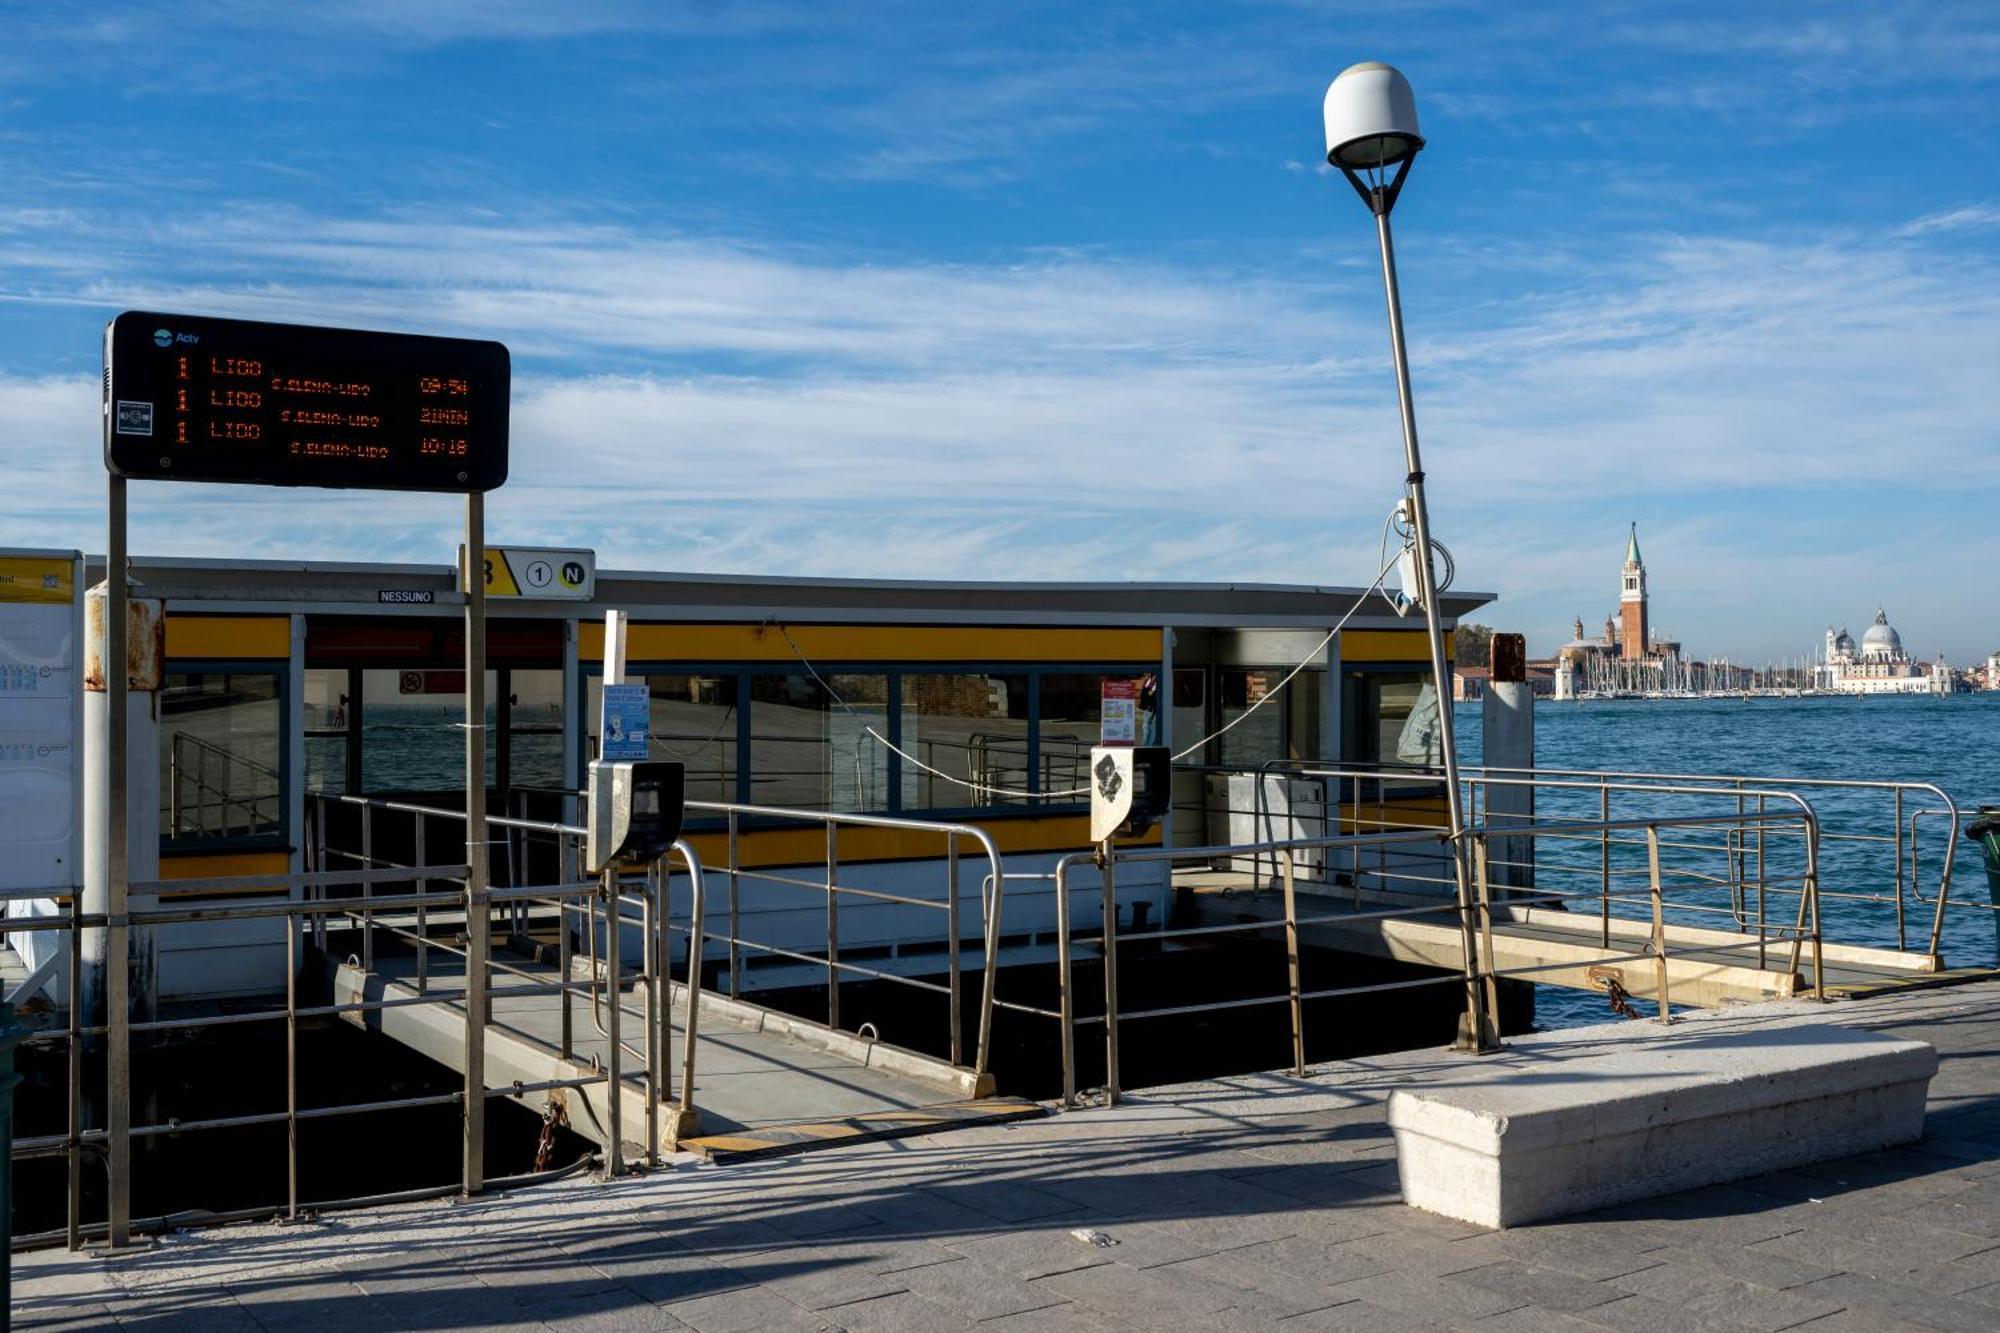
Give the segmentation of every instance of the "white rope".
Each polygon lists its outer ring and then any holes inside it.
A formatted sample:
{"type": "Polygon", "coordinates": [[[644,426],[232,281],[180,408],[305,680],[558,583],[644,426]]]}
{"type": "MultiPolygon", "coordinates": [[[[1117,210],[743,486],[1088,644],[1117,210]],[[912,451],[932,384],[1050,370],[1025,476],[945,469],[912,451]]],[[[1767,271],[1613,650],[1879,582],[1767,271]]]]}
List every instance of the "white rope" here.
{"type": "MultiPolygon", "coordinates": [[[[1037,792],[1005,788],[961,778],[922,761],[890,741],[853,708],[828,683],[792,637],[786,624],[772,622],[816,683],[842,711],[864,723],[863,732],[916,769],[977,794],[1023,799],[1079,797],[1089,795],[1090,785],[1061,790],[1037,792]]],[[[1172,756],[1175,761],[1184,759],[1235,728],[1280,694],[1305,670],[1379,588],[1396,561],[1391,557],[1339,621],[1278,684],[1236,718],[1172,756]]]]}

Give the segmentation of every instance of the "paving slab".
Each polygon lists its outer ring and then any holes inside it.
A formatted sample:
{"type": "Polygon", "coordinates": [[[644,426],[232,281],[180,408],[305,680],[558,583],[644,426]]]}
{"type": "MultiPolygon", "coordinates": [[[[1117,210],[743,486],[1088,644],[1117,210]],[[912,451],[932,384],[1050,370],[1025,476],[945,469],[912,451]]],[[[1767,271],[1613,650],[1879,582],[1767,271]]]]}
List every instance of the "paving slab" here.
{"type": "Polygon", "coordinates": [[[42,1250],[15,1257],[15,1328],[300,1329],[309,1327],[717,1330],[961,1327],[1034,1333],[1114,1329],[1485,1330],[1868,1330],[2000,1328],[2000,983],[1842,1003],[1762,1006],[1691,1019],[1731,1029],[1835,1021],[1925,1040],[1950,1032],[1929,1104],[1932,1136],[1916,1145],[1499,1233],[1427,1216],[1399,1202],[1393,1164],[1355,1161],[1392,1090],[1432,1082],[1559,1070],[1562,1061],[1658,1033],[1643,1022],[1524,1039],[1483,1060],[1423,1051],[1148,1091],[1119,1106],[727,1168],[675,1157],[659,1172],[608,1183],[577,1179],[476,1200],[379,1208],[292,1226],[239,1225],[166,1234],[150,1249],[114,1260],[42,1250]],[[1098,1246],[1071,1233],[1092,1227],[1121,1243],[1098,1246]]]}

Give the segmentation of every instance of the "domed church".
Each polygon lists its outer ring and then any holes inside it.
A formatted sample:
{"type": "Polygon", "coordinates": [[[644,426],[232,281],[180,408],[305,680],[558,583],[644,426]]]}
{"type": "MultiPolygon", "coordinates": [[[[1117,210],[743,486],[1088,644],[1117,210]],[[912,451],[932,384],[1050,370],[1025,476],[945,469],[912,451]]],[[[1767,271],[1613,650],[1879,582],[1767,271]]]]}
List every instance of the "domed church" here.
{"type": "Polygon", "coordinates": [[[1879,608],[1858,644],[1845,628],[1827,630],[1825,661],[1819,669],[1821,688],[1857,694],[1898,693],[1927,693],[1947,688],[1939,683],[1951,679],[1941,660],[1930,671],[1906,655],[1899,633],[1887,621],[1885,611],[1879,608]]]}

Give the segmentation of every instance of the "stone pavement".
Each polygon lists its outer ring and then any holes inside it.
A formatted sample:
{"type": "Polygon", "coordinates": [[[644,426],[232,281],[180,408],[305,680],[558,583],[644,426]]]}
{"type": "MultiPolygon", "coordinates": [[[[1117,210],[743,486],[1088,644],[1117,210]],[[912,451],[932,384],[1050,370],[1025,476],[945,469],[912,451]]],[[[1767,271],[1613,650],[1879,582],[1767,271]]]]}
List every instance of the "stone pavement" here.
{"type": "Polygon", "coordinates": [[[1303,1080],[1268,1074],[1153,1090],[1117,1108],[718,1169],[686,1162],[610,1185],[577,1180],[468,1203],[415,1205],[349,1213],[298,1226],[240,1226],[189,1232],[117,1261],[44,1250],[15,1260],[16,1327],[256,1330],[556,1328],[561,1330],[982,1329],[1420,1330],[1806,1330],[1822,1333],[2000,1329],[2000,982],[1821,1007],[1796,1002],[1699,1015],[1669,1030],[1638,1022],[1517,1040],[1507,1053],[1474,1061],[1431,1050],[1327,1065],[1303,1080]],[[1401,1205],[1382,1101],[1394,1087],[1538,1071],[1615,1044],[1798,1021],[1845,1022],[1931,1041],[1943,1054],[1923,1143],[1496,1234],[1420,1213],[1401,1205]]]}

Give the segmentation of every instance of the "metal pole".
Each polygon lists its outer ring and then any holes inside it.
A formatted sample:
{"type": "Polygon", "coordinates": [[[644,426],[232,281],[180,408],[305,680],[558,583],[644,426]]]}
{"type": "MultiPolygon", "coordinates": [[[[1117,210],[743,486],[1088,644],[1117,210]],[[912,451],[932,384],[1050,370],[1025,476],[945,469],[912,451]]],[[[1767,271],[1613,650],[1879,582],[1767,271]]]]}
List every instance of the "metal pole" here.
{"type": "Polygon", "coordinates": [[[739,876],[739,813],[732,808],[727,815],[729,943],[728,950],[728,993],[731,999],[740,997],[741,979],[739,876]]]}
{"type": "Polygon", "coordinates": [[[962,1065],[961,952],[959,895],[959,866],[956,834],[947,834],[946,878],[947,882],[947,931],[949,938],[949,1060],[955,1066],[962,1065]]]}
{"type": "MultiPolygon", "coordinates": [[[[696,1070],[698,1017],[705,944],[705,885],[698,861],[684,846],[681,851],[688,867],[692,895],[685,994],[686,1008],[678,1113],[674,1122],[674,1138],[677,1145],[682,1137],[698,1132],[698,1121],[693,1095],[696,1070]]],[[[671,996],[670,967],[663,961],[661,984],[671,996]]],[[[667,1039],[671,1039],[671,1010],[669,1005],[666,1025],[667,1039]]]]}
{"type": "Polygon", "coordinates": [[[465,732],[466,738],[465,907],[467,932],[465,1000],[463,1191],[468,1197],[482,1193],[484,1181],[483,1145],[485,1130],[484,1026],[486,1022],[490,927],[487,917],[488,852],[485,801],[486,792],[485,671],[486,645],[484,512],[483,495],[473,491],[465,496],[465,732]]]}
{"type": "Polygon", "coordinates": [[[1277,851],[1281,859],[1288,976],[1289,1003],[1292,1034],[1293,1070],[1296,1077],[1304,1077],[1306,1064],[1303,1030],[1301,963],[1295,892],[1295,864],[1293,854],[1288,848],[1277,851]]]}
{"type": "Polygon", "coordinates": [[[1056,914],[1059,1024],[1061,1036],[1062,1101],[1065,1109],[1076,1105],[1076,1079],[1075,1074],[1073,973],[1067,878],[1068,863],[1066,859],[1057,863],[1054,882],[1056,914]]]}
{"type": "Polygon", "coordinates": [[[296,1221],[299,1215],[299,1155],[297,1078],[298,1054],[297,974],[298,964],[296,952],[299,924],[293,917],[280,918],[285,938],[287,1174],[288,1180],[287,1218],[296,1221]]]}
{"type": "Polygon", "coordinates": [[[605,902],[607,948],[605,952],[605,980],[608,999],[606,1026],[607,1048],[606,1079],[607,1096],[606,1109],[607,1138],[604,1177],[610,1179],[622,1174],[622,1135],[621,1116],[622,1090],[620,1022],[620,959],[622,950],[617,872],[614,866],[603,870],[601,892],[605,902]]]}
{"type": "Polygon", "coordinates": [[[838,1029],[840,1025],[839,1009],[837,867],[838,862],[837,839],[838,824],[830,820],[826,823],[826,959],[828,1028],[838,1029]]]}
{"type": "Polygon", "coordinates": [[[1669,996],[1669,970],[1663,907],[1658,826],[1648,825],[1646,832],[1647,836],[1652,924],[1651,944],[1656,960],[1656,982],[1660,1024],[1672,1023],[1669,996]]]}
{"type": "Polygon", "coordinates": [[[79,886],[73,886],[70,898],[68,1005],[68,1082],[69,1102],[66,1140],[67,1174],[67,1248],[73,1252],[82,1247],[82,1157],[81,1138],[83,1131],[83,960],[82,937],[83,896],[79,886]]]}
{"type": "Polygon", "coordinates": [[[1432,556],[1430,531],[1409,374],[1389,215],[1392,198],[1380,188],[1373,194],[1402,424],[1413,535],[1418,548],[1417,575],[1426,618],[1430,659],[1437,702],[1447,802],[1447,831],[1460,920],[1467,1003],[1465,1027],[1454,1046],[1462,1051],[1483,1052],[1497,1049],[1501,1044],[1478,981],[1481,970],[1463,837],[1464,829],[1452,702],[1432,556]]]}
{"type": "Polygon", "coordinates": [[[1118,910],[1116,898],[1114,858],[1109,840],[1099,845],[1097,860],[1102,873],[1103,892],[1102,907],[1102,940],[1105,1000],[1106,1105],[1115,1105],[1119,1098],[1117,975],[1117,933],[1118,910]]]}
{"type": "Polygon", "coordinates": [[[107,693],[108,737],[108,848],[105,1013],[107,1032],[107,1144],[108,1190],[107,1240],[113,1249],[129,1245],[131,1186],[131,1067],[128,860],[128,704],[129,674],[126,483],[123,477],[109,476],[104,673],[107,693]]]}

